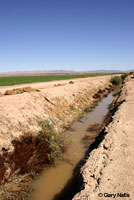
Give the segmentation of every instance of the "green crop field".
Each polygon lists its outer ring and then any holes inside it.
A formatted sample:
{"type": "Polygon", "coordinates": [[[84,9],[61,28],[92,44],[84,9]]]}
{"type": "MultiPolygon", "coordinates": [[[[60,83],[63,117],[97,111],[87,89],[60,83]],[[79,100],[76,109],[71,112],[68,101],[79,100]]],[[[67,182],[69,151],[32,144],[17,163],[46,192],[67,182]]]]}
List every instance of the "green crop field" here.
{"type": "Polygon", "coordinates": [[[98,74],[75,74],[59,75],[42,75],[26,76],[14,76],[0,77],[0,86],[4,86],[15,85],[28,83],[41,82],[46,82],[56,80],[64,80],[78,78],[91,77],[100,76],[109,75],[113,75],[111,74],[100,74],[96,73],[98,74]]]}

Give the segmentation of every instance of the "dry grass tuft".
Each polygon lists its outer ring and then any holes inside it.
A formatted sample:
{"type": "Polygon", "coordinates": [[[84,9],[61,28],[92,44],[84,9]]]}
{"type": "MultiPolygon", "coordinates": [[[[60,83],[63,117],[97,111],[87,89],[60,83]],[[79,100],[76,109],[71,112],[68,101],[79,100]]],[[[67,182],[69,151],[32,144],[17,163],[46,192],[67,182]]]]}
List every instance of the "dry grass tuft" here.
{"type": "Polygon", "coordinates": [[[3,96],[3,95],[0,91],[0,97],[3,96]]]}
{"type": "Polygon", "coordinates": [[[94,132],[98,132],[100,130],[101,126],[101,125],[97,123],[88,127],[87,131],[94,132]]]}
{"type": "Polygon", "coordinates": [[[35,91],[39,92],[40,90],[33,88],[29,87],[25,87],[23,88],[19,88],[11,90],[6,90],[4,94],[5,95],[10,95],[21,94],[27,92],[29,93],[35,91]]]}

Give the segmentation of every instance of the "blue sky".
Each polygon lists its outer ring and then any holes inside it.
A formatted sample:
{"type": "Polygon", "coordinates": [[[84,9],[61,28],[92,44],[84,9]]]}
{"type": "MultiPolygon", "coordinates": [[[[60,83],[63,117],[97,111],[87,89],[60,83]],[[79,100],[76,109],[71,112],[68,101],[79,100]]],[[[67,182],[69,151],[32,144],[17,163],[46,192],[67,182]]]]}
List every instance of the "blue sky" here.
{"type": "Polygon", "coordinates": [[[49,70],[62,69],[71,70],[69,69],[78,70],[112,69],[134,69],[134,0],[0,0],[0,71],[37,70],[49,70]]]}

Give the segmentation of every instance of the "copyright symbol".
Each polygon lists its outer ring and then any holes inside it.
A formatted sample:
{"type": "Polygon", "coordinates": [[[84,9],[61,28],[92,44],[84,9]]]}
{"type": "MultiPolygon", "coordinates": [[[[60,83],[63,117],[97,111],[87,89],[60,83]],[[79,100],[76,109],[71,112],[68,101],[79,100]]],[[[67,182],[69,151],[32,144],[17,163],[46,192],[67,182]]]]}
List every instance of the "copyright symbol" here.
{"type": "Polygon", "coordinates": [[[98,197],[102,197],[103,195],[104,194],[100,193],[99,192],[98,197]]]}

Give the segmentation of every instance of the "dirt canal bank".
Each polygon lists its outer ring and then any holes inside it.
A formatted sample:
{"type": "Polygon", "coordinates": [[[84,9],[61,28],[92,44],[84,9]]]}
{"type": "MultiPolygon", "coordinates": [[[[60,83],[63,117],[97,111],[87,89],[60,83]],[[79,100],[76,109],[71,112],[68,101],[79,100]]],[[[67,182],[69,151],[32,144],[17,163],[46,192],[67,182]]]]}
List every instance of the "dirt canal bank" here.
{"type": "Polygon", "coordinates": [[[114,114],[110,123],[104,132],[104,138],[97,148],[95,149],[89,154],[85,164],[81,169],[81,174],[83,178],[83,187],[79,193],[72,199],[75,200],[104,200],[113,199],[120,200],[118,199],[130,200],[134,200],[134,175],[133,171],[134,167],[134,146],[133,148],[134,140],[133,134],[134,132],[134,122],[133,124],[134,116],[134,111],[133,113],[134,105],[134,79],[129,79],[123,86],[120,98],[118,99],[118,103],[114,114]]]}
{"type": "MultiPolygon", "coordinates": [[[[0,174],[1,194],[2,199],[28,199],[25,195],[29,196],[31,190],[28,186],[32,179],[41,171],[42,167],[48,163],[49,159],[48,155],[50,155],[52,149],[57,149],[57,147],[51,145],[51,149],[47,144],[47,140],[42,140],[42,136],[44,139],[44,135],[38,122],[40,120],[41,122],[45,120],[45,127],[50,127],[53,134],[59,134],[63,129],[66,130],[76,119],[82,115],[83,111],[87,111],[90,106],[109,92],[111,85],[109,82],[110,76],[104,77],[86,78],[78,80],[72,80],[72,82],[66,82],[66,84],[61,81],[55,85],[55,83],[48,88],[42,84],[38,90],[32,90],[27,92],[4,96],[0,97],[1,109],[0,115],[1,115],[0,143],[1,149],[1,155],[0,157],[1,161],[0,165],[1,170],[0,174]],[[48,122],[48,120],[54,123],[54,129],[48,122]],[[21,140],[17,139],[21,136],[21,140]]],[[[74,149],[70,146],[64,155],[60,160],[56,160],[55,166],[60,166],[62,171],[62,165],[64,165],[68,172],[66,177],[64,175],[59,189],[55,188],[53,195],[57,194],[64,186],[68,180],[67,176],[71,178],[73,170],[86,151],[87,145],[86,141],[92,142],[94,138],[93,136],[91,140],[90,133],[85,131],[83,125],[87,127],[88,114],[83,117],[84,122],[76,122],[79,128],[73,127],[74,140],[71,144],[75,144],[74,149]],[[72,152],[78,148],[80,151],[74,153],[75,157],[71,159],[72,152]],[[79,135],[82,130],[84,135],[79,135]],[[86,140],[82,140],[85,135],[86,140]],[[76,140],[75,136],[76,134],[78,137],[76,140]],[[81,158],[77,158],[79,154],[81,158]],[[69,154],[70,159],[67,158],[69,154]],[[81,131],[79,133],[80,127],[81,131]]],[[[104,115],[99,118],[99,114],[96,114],[99,123],[104,117],[104,115]]],[[[96,123],[91,116],[90,121],[91,119],[92,123],[96,123]]],[[[42,177],[45,176],[46,181],[47,180],[45,171],[42,177]]],[[[33,194],[38,196],[38,191],[33,194]]],[[[104,107],[104,113],[106,110],[105,105],[104,107]]],[[[52,166],[51,170],[55,173],[52,166]]],[[[52,171],[46,168],[46,171],[52,171]]],[[[48,139],[54,140],[52,137],[48,139]]]]}

